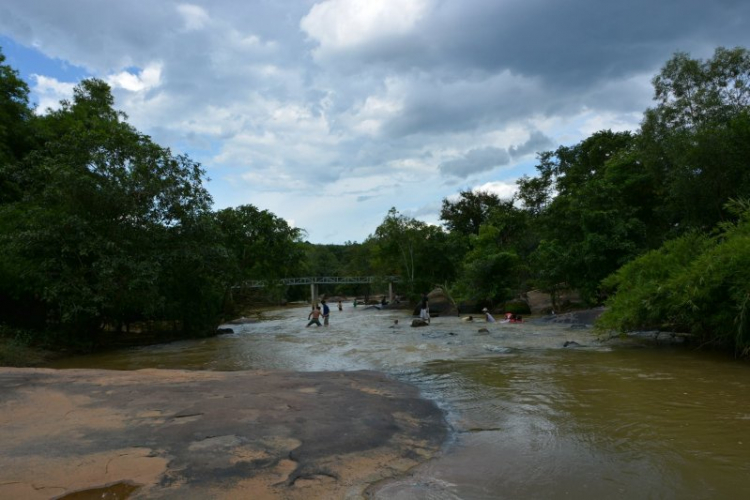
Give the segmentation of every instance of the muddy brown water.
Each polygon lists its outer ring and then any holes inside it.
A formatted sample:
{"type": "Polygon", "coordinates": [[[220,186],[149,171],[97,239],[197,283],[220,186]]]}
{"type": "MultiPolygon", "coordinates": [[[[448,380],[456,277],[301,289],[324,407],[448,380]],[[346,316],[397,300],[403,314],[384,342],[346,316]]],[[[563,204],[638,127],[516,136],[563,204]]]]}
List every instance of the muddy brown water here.
{"type": "Polygon", "coordinates": [[[516,324],[465,323],[454,317],[434,318],[428,327],[410,328],[411,317],[402,311],[365,310],[346,304],[343,313],[333,309],[330,328],[306,327],[307,308],[292,307],[266,312],[263,322],[229,326],[235,333],[204,340],[179,342],[61,360],[52,365],[57,368],[105,368],[110,369],[171,368],[209,370],[279,369],[305,371],[375,369],[418,386],[423,396],[437,402],[443,408],[453,432],[440,455],[413,470],[409,476],[371,486],[369,495],[379,499],[505,499],[527,498],[624,499],[727,499],[750,498],[750,366],[723,356],[672,347],[645,347],[617,341],[599,342],[589,329],[539,322],[516,324]],[[578,343],[578,348],[562,347],[567,340],[578,343]]]}

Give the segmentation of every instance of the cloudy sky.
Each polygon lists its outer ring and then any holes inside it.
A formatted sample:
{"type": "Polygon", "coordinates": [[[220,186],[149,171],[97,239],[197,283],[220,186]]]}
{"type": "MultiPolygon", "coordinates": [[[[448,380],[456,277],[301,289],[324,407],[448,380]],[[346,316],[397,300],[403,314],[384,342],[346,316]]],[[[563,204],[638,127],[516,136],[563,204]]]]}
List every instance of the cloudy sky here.
{"type": "Polygon", "coordinates": [[[438,223],[440,201],[465,189],[488,189],[509,198],[518,177],[534,173],[535,152],[576,143],[599,129],[635,130],[652,97],[651,79],[674,52],[683,51],[700,58],[710,57],[716,47],[750,46],[750,2],[743,0],[331,0],[2,0],[0,7],[0,45],[8,61],[29,84],[39,113],[68,97],[77,81],[92,76],[106,80],[113,88],[117,108],[127,112],[131,124],[174,152],[187,153],[207,169],[216,209],[248,203],[269,210],[308,232],[307,240],[318,243],[361,241],[374,231],[390,207],[429,223],[438,223]]]}

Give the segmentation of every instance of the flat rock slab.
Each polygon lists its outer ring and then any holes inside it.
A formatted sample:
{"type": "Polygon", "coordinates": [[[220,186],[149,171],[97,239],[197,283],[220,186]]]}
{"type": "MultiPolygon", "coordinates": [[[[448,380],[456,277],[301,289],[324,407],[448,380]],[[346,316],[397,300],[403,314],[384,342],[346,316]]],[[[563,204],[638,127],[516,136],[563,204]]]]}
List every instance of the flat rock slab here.
{"type": "Polygon", "coordinates": [[[369,484],[401,474],[437,452],[446,435],[446,423],[440,410],[431,402],[421,399],[416,389],[375,372],[218,372],[163,370],[116,371],[0,368],[0,498],[242,498],[267,499],[358,498],[369,484]]]}

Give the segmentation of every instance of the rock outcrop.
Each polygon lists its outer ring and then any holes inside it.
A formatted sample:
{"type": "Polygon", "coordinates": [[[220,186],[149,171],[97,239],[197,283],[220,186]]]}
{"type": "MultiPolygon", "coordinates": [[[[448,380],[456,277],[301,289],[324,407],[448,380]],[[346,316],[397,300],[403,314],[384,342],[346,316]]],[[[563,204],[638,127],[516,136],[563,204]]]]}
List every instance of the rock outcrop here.
{"type": "MultiPolygon", "coordinates": [[[[430,314],[436,316],[458,316],[458,311],[455,305],[444,291],[442,288],[436,288],[429,293],[428,297],[430,314]]],[[[420,315],[421,301],[414,310],[413,315],[420,315]]]]}

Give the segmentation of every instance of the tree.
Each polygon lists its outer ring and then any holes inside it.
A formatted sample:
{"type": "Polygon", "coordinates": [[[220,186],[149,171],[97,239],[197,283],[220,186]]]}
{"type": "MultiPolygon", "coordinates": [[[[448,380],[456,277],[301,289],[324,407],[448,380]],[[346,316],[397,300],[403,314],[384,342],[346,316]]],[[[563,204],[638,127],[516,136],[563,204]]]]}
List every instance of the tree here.
{"type": "Polygon", "coordinates": [[[519,181],[520,197],[528,213],[527,226],[537,233],[529,242],[538,241],[536,249],[529,255],[535,285],[553,294],[560,285],[575,287],[590,301],[598,301],[598,285],[601,280],[644,249],[647,242],[646,217],[653,213],[652,205],[656,200],[653,194],[654,186],[647,170],[634,156],[635,138],[630,132],[600,131],[576,145],[559,147],[555,152],[541,153],[537,179],[524,178],[519,181]]]}
{"type": "Polygon", "coordinates": [[[729,216],[724,207],[729,199],[743,196],[750,191],[750,52],[743,48],[728,49],[719,47],[712,58],[706,61],[690,58],[686,53],[677,53],[653,80],[657,105],[646,112],[642,127],[644,162],[655,172],[659,172],[665,186],[665,213],[678,234],[696,228],[705,231],[729,216]]]}
{"type": "Polygon", "coordinates": [[[23,284],[14,278],[24,274],[24,261],[23,256],[13,251],[13,243],[9,236],[13,232],[19,218],[25,214],[17,207],[12,205],[23,196],[25,186],[19,177],[20,165],[33,143],[31,129],[33,118],[33,113],[28,101],[29,91],[27,84],[19,77],[17,71],[4,63],[5,57],[0,50],[0,312],[0,323],[3,319],[37,324],[40,313],[39,303],[25,293],[23,284]]]}
{"type": "MultiPolygon", "coordinates": [[[[18,76],[18,72],[4,63],[6,58],[0,50],[0,169],[8,163],[20,160],[28,151],[31,145],[30,123],[33,116],[32,110],[29,106],[29,89],[27,84],[18,76]]],[[[2,178],[2,170],[0,170],[0,184],[3,188],[0,192],[0,201],[9,194],[7,180],[2,178]]]]}
{"type": "Polygon", "coordinates": [[[750,244],[750,203],[746,201],[728,202],[727,210],[736,217],[736,221],[719,224],[713,237],[694,231],[667,242],[660,248],[647,253],[627,264],[606,279],[604,285],[617,291],[608,302],[609,307],[598,324],[602,328],[623,331],[646,329],[695,334],[702,341],[729,345],[742,357],[750,354],[750,244]]]}
{"type": "Polygon", "coordinates": [[[375,269],[384,275],[397,274],[405,279],[408,293],[421,293],[437,284],[452,280],[455,275],[456,262],[452,260],[448,249],[449,241],[446,234],[439,228],[400,214],[395,208],[391,208],[381,224],[375,231],[375,269]]]}
{"type": "Polygon", "coordinates": [[[449,232],[455,232],[467,235],[473,234],[478,235],[482,224],[486,222],[492,210],[503,203],[497,195],[486,191],[478,191],[464,190],[459,193],[459,198],[455,201],[451,201],[445,197],[442,201],[442,207],[440,217],[449,232]]]}
{"type": "Polygon", "coordinates": [[[299,275],[303,267],[304,253],[301,237],[303,233],[302,229],[292,227],[283,219],[266,210],[261,210],[250,204],[232,208],[228,208],[218,211],[215,215],[215,221],[221,234],[220,239],[230,258],[231,270],[228,276],[228,280],[224,283],[227,299],[231,299],[231,288],[246,280],[266,280],[265,292],[268,298],[282,299],[285,289],[276,283],[279,279],[299,275]]]}
{"type": "Polygon", "coordinates": [[[210,209],[211,198],[202,185],[203,169],[186,156],[175,156],[126,123],[124,114],[115,110],[108,85],[100,80],[86,80],[76,87],[73,102],[62,102],[60,110],[50,112],[35,123],[35,133],[40,139],[39,146],[10,168],[13,177],[23,189],[23,196],[0,207],[0,226],[9,229],[3,239],[2,249],[6,259],[13,264],[8,277],[16,288],[15,296],[22,302],[30,297],[44,305],[48,327],[67,331],[71,337],[93,342],[104,328],[117,330],[133,321],[172,320],[182,332],[203,333],[217,318],[221,302],[205,302],[198,309],[193,301],[177,301],[168,293],[181,292],[181,288],[165,284],[179,280],[210,288],[193,288],[193,295],[222,295],[208,290],[216,284],[203,273],[211,273],[204,266],[184,265],[186,261],[195,261],[195,251],[205,256],[210,246],[206,246],[208,230],[198,231],[210,209]]]}
{"type": "Polygon", "coordinates": [[[472,249],[466,254],[458,281],[457,294],[460,298],[475,301],[494,303],[512,298],[518,288],[519,278],[523,268],[522,262],[515,251],[498,243],[502,238],[500,229],[487,223],[480,227],[480,234],[472,237],[472,249]]]}
{"type": "Polygon", "coordinates": [[[218,211],[215,217],[223,238],[224,247],[229,250],[237,266],[234,284],[250,279],[270,281],[296,275],[300,272],[303,253],[301,242],[302,230],[291,226],[283,219],[266,210],[260,210],[252,205],[243,205],[235,208],[228,208],[218,211]]]}
{"type": "Polygon", "coordinates": [[[675,130],[690,130],[706,126],[711,126],[743,112],[750,106],[750,52],[746,49],[739,47],[732,49],[720,47],[715,50],[713,58],[706,61],[691,58],[687,53],[677,52],[664,66],[660,72],[652,81],[655,93],[654,98],[658,104],[647,119],[656,120],[665,128],[675,130]]]}

